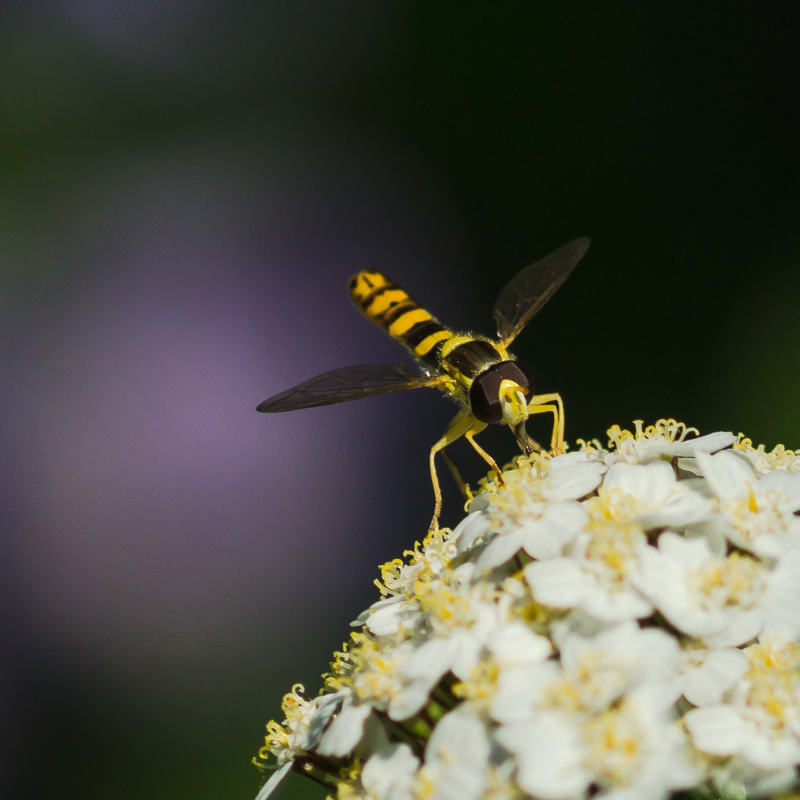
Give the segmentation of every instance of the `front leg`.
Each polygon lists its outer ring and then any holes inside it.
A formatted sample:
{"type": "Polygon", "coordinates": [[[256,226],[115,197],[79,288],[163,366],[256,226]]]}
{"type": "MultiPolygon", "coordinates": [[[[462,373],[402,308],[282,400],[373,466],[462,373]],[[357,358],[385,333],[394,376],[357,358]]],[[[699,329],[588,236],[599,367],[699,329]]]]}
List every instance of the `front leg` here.
{"type": "Polygon", "coordinates": [[[552,412],[554,416],[554,424],[551,439],[551,451],[554,456],[565,452],[564,441],[564,412],[562,399],[559,394],[555,393],[533,396],[528,403],[528,411],[529,415],[552,412]],[[555,401],[558,405],[551,405],[555,401]]]}

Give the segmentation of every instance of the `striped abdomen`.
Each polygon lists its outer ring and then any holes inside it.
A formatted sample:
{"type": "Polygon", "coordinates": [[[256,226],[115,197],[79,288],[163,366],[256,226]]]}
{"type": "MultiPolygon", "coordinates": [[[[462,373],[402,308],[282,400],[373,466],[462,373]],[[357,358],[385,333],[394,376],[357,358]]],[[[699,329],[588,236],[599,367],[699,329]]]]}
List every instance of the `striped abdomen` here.
{"type": "Polygon", "coordinates": [[[434,367],[439,365],[439,354],[445,342],[457,336],[417,303],[402,289],[387,279],[382,273],[372,270],[363,270],[350,279],[349,286],[351,298],[366,317],[382,328],[407,348],[418,358],[434,367]]]}

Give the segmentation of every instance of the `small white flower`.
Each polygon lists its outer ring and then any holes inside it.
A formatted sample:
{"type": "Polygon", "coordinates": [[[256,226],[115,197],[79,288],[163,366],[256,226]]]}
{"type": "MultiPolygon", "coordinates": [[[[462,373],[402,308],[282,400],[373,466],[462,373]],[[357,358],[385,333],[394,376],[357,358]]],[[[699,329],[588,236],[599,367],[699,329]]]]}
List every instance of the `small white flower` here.
{"type": "Polygon", "coordinates": [[[508,602],[497,602],[487,597],[486,587],[479,585],[457,589],[444,586],[434,587],[422,599],[422,604],[427,613],[434,636],[418,646],[401,668],[401,673],[408,686],[390,706],[389,713],[393,719],[401,720],[419,711],[432,689],[446,672],[450,672],[465,681],[479,661],[488,638],[508,619],[508,602]]]}
{"type": "Polygon", "coordinates": [[[383,595],[413,595],[413,587],[416,582],[430,580],[447,573],[449,564],[459,554],[456,543],[445,529],[428,532],[422,544],[415,544],[412,560],[407,564],[400,559],[394,559],[381,567],[382,580],[378,583],[383,595]]]}
{"type": "Polygon", "coordinates": [[[401,595],[396,595],[377,602],[355,620],[351,625],[359,627],[365,625],[375,636],[390,636],[398,633],[401,629],[413,629],[418,625],[422,617],[418,604],[407,600],[401,595]]]}
{"type": "Polygon", "coordinates": [[[800,470],[800,451],[788,449],[780,443],[771,451],[767,453],[764,445],[759,445],[756,449],[752,445],[752,440],[744,438],[734,445],[734,450],[743,453],[759,474],[765,474],[774,470],[780,470],[792,473],[800,470]]]}
{"type": "Polygon", "coordinates": [[[615,449],[605,456],[605,462],[609,465],[621,462],[632,464],[644,463],[664,457],[692,457],[697,452],[713,453],[730,446],[738,438],[729,432],[718,432],[685,440],[686,435],[697,431],[673,420],[661,420],[655,425],[642,430],[642,421],[635,421],[635,432],[620,430],[619,426],[613,426],[608,432],[615,449]]]}
{"type": "Polygon", "coordinates": [[[735,755],[757,768],[769,770],[783,770],[800,762],[800,645],[780,637],[762,637],[759,643],[744,650],[749,662],[749,668],[736,685],[730,703],[695,709],[686,714],[685,721],[697,748],[713,755],[735,755]]]}
{"type": "Polygon", "coordinates": [[[713,555],[704,538],[686,539],[668,531],[659,537],[659,549],[649,548],[641,552],[641,570],[634,580],[641,590],[677,629],[701,639],[714,648],[742,645],[763,632],[783,632],[793,635],[800,631],[800,616],[793,611],[800,602],[800,553],[792,554],[781,560],[772,570],[755,559],[735,553],[723,558],[713,555]]]}
{"type": "Polygon", "coordinates": [[[561,608],[579,608],[592,617],[605,623],[650,616],[654,607],[637,587],[641,558],[650,550],[644,530],[655,527],[682,526],[699,522],[710,514],[712,504],[698,493],[678,483],[671,467],[662,460],[643,465],[616,464],[608,471],[598,496],[584,503],[591,520],[575,538],[566,557],[530,564],[524,571],[535,597],[540,603],[561,608]]]}
{"type": "Polygon", "coordinates": [[[697,461],[707,482],[719,500],[719,524],[727,537],[734,545],[764,557],[774,558],[789,550],[800,549],[800,519],[795,514],[800,508],[800,472],[790,473],[780,469],[758,477],[749,462],[736,452],[725,451],[712,456],[698,452],[697,461]]]}
{"type": "Polygon", "coordinates": [[[628,523],[617,523],[612,520],[597,519],[592,521],[574,540],[568,556],[530,563],[523,571],[535,599],[542,604],[558,608],[577,608],[596,620],[612,623],[649,616],[653,611],[653,606],[636,587],[632,580],[639,569],[639,561],[642,551],[649,547],[646,537],[640,526],[628,523]]]}
{"type": "Polygon", "coordinates": [[[686,482],[678,482],[671,466],[663,461],[654,461],[645,465],[639,464],[618,463],[610,468],[603,482],[603,492],[612,495],[607,502],[615,504],[614,518],[639,524],[646,530],[663,527],[677,528],[704,521],[711,515],[712,505],[710,501],[687,486],[686,482]]]}
{"type": "Polygon", "coordinates": [[[564,545],[568,544],[588,520],[583,506],[577,500],[594,491],[601,481],[606,467],[588,451],[579,451],[549,460],[540,460],[529,466],[523,465],[507,474],[505,480],[507,485],[502,492],[487,495],[486,513],[489,531],[497,534],[478,560],[478,566],[483,569],[495,567],[507,561],[523,548],[533,558],[552,558],[560,555],[564,545]]]}
{"type": "Polygon", "coordinates": [[[324,730],[348,693],[345,691],[317,697],[307,701],[301,696],[304,690],[302,684],[296,684],[291,691],[284,696],[281,707],[286,717],[282,724],[272,722],[268,724],[265,745],[262,751],[269,751],[274,755],[279,767],[316,746],[324,730]]]}
{"type": "Polygon", "coordinates": [[[565,501],[551,504],[542,504],[537,516],[532,513],[510,532],[495,537],[477,561],[479,568],[486,569],[496,567],[512,558],[523,548],[532,557],[541,559],[554,558],[560,555],[565,545],[572,541],[588,520],[588,515],[582,504],[572,501],[565,501]]]}
{"type": "Polygon", "coordinates": [[[350,679],[354,695],[361,704],[388,711],[391,716],[398,718],[414,713],[427,701],[427,692],[423,687],[417,690],[410,682],[403,672],[403,668],[415,653],[415,646],[410,642],[404,642],[394,647],[380,647],[377,643],[367,642],[359,653],[358,666],[350,679]],[[406,713],[406,708],[409,704],[414,706],[413,710],[406,713]]]}
{"type": "Polygon", "coordinates": [[[641,630],[635,623],[623,623],[589,637],[580,635],[564,626],[561,632],[554,632],[560,651],[560,665],[553,661],[532,660],[526,663],[512,663],[500,672],[491,710],[493,718],[506,723],[525,719],[543,712],[558,711],[571,715],[586,716],[608,707],[624,694],[640,684],[649,683],[660,686],[667,706],[676,700],[682,690],[678,671],[679,655],[677,644],[673,638],[658,629],[641,630]]]}
{"type": "Polygon", "coordinates": [[[618,800],[661,800],[669,790],[691,786],[700,778],[701,772],[692,762],[684,736],[667,711],[660,692],[650,685],[644,684],[629,693],[618,703],[597,713],[584,717],[560,711],[545,712],[527,721],[502,726],[496,735],[500,743],[516,754],[519,765],[519,783],[526,791],[545,800],[569,800],[583,796],[592,783],[600,790],[596,796],[618,800]]]}
{"type": "Polygon", "coordinates": [[[331,720],[341,707],[349,692],[345,690],[307,700],[301,696],[304,690],[302,684],[296,684],[291,691],[284,696],[281,707],[287,717],[280,725],[272,720],[267,726],[267,735],[259,756],[265,759],[268,752],[275,756],[278,768],[260,790],[256,800],[267,800],[281,790],[294,765],[295,759],[314,749],[318,744],[331,720]]]}

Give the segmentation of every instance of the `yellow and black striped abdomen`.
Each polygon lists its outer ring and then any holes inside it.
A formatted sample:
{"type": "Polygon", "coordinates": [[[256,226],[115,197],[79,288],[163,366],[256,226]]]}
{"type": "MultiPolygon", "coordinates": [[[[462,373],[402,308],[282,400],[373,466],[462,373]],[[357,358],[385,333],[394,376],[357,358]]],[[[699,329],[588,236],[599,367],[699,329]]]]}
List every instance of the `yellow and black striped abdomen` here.
{"type": "Polygon", "coordinates": [[[350,279],[349,286],[351,298],[366,317],[386,331],[394,338],[406,347],[418,358],[434,367],[438,366],[438,356],[444,342],[456,336],[415,301],[402,289],[387,279],[382,273],[372,270],[363,270],[350,279]]]}

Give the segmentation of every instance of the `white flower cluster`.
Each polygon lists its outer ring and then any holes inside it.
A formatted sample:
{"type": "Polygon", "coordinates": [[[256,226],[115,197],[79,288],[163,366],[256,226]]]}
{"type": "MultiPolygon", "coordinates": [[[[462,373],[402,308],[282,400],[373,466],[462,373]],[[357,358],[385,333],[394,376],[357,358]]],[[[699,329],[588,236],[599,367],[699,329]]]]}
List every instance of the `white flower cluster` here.
{"type": "Polygon", "coordinates": [[[339,800],[513,800],[530,796],[544,800],[653,800],[687,793],[708,798],[766,797],[797,788],[800,757],[800,454],[778,447],[770,453],[726,432],[691,438],[685,425],[664,419],[644,430],[638,422],[634,432],[611,428],[608,449],[595,442],[567,455],[519,457],[500,480],[488,478],[457,529],[434,531],[403,560],[384,565],[379,586],[384,597],[353,623],[361,629],[335,659],[320,697],[305,701],[296,689],[284,698],[285,722],[271,722],[260,758],[275,757],[277,769],[258,797],[267,800],[293,768],[331,787],[339,800]]]}

